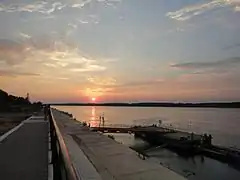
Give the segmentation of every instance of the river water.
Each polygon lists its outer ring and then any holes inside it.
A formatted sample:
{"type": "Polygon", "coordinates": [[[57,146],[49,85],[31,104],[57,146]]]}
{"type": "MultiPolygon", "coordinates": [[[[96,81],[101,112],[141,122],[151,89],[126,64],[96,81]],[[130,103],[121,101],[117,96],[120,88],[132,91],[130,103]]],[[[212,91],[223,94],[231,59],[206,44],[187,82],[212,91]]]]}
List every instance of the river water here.
{"type": "MultiPolygon", "coordinates": [[[[176,108],[154,107],[99,107],[57,106],[58,109],[72,113],[75,118],[80,121],[85,121],[92,126],[99,126],[99,117],[104,116],[106,126],[117,126],[142,125],[148,125],[157,124],[161,119],[163,124],[163,125],[191,132],[212,134],[213,138],[213,144],[224,145],[224,146],[240,148],[240,110],[238,109],[199,108],[176,108]]],[[[166,149],[156,150],[148,153],[151,157],[151,161],[156,161],[191,180],[198,180],[203,179],[208,180],[212,179],[223,180],[240,180],[240,171],[228,165],[206,157],[197,156],[193,158],[185,158],[180,156],[173,152],[166,149]]],[[[128,146],[143,146],[147,143],[139,139],[135,139],[134,136],[126,134],[115,134],[115,139],[120,142],[128,146]]]]}

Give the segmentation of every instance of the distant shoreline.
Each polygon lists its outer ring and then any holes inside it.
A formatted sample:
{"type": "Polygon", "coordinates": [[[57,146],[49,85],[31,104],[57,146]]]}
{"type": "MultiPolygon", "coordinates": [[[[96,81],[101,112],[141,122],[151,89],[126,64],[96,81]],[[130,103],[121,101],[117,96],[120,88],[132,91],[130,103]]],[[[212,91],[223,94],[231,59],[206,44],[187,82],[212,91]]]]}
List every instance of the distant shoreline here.
{"type": "Polygon", "coordinates": [[[146,102],[143,102],[139,103],[50,103],[50,105],[59,106],[101,106],[120,107],[178,107],[195,108],[240,108],[240,102],[236,102],[218,103],[162,103],[146,102]]]}

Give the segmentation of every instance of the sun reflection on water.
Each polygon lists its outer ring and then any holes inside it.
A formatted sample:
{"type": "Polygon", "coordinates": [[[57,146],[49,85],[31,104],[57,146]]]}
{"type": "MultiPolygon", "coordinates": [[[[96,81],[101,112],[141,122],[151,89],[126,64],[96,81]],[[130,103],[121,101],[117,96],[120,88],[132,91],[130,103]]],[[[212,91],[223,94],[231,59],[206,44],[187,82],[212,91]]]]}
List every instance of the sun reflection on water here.
{"type": "Polygon", "coordinates": [[[91,127],[97,127],[99,125],[99,121],[96,116],[96,109],[93,105],[93,107],[91,107],[91,111],[90,124],[91,127]]]}

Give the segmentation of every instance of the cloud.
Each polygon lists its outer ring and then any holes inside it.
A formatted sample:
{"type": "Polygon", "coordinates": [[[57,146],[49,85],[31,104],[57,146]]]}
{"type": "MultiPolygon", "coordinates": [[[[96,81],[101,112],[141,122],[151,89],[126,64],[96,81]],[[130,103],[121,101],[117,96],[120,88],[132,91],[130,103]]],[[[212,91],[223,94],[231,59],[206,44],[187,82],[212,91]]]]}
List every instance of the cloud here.
{"type": "Polygon", "coordinates": [[[144,87],[144,88],[147,87],[151,87],[161,84],[165,82],[163,79],[149,79],[145,80],[139,80],[124,82],[123,83],[111,82],[113,84],[105,84],[105,87],[116,89],[120,89],[118,90],[125,89],[137,89],[141,88],[140,89],[144,87]]]}
{"type": "Polygon", "coordinates": [[[85,63],[78,66],[81,66],[79,67],[71,68],[70,71],[75,72],[88,72],[101,71],[105,71],[107,68],[103,66],[91,64],[89,63],[85,63]]]}
{"type": "Polygon", "coordinates": [[[135,87],[146,86],[150,86],[158,84],[163,82],[163,80],[161,79],[156,79],[154,80],[149,80],[135,81],[124,83],[119,86],[124,87],[135,87]]]}
{"type": "Polygon", "coordinates": [[[230,58],[223,60],[212,62],[188,62],[184,63],[172,64],[171,67],[178,69],[183,70],[184,74],[189,74],[202,75],[204,74],[213,76],[214,75],[226,75],[231,74],[234,76],[238,76],[239,73],[238,73],[240,66],[240,57],[232,57],[234,58],[230,58]]]}
{"type": "Polygon", "coordinates": [[[44,63],[46,66],[58,69],[67,70],[78,73],[79,72],[88,72],[105,71],[107,68],[99,63],[97,60],[93,59],[82,54],[78,48],[70,48],[66,45],[62,45],[60,46],[64,46],[59,49],[57,48],[54,50],[49,52],[47,51],[36,51],[35,54],[36,58],[40,59],[46,59],[44,63]]]}
{"type": "Polygon", "coordinates": [[[30,35],[23,33],[19,33],[20,36],[27,39],[30,39],[32,37],[30,35]]]}
{"type": "Polygon", "coordinates": [[[26,59],[27,53],[28,55],[29,50],[25,45],[20,42],[7,39],[0,39],[0,62],[4,62],[7,64],[12,65],[21,63],[22,61],[26,59]]]}
{"type": "Polygon", "coordinates": [[[77,24],[69,23],[68,26],[73,27],[71,28],[76,29],[78,27],[77,24]]]}
{"type": "Polygon", "coordinates": [[[116,96],[114,95],[126,94],[127,91],[130,95],[133,91],[134,93],[134,94],[146,88],[152,88],[153,86],[155,87],[165,82],[163,80],[155,79],[156,80],[151,79],[139,81],[135,80],[137,81],[121,82],[123,83],[117,82],[117,80],[111,77],[92,77],[92,76],[87,78],[87,81],[90,82],[90,83],[87,88],[83,91],[83,93],[90,97],[94,96],[98,97],[99,96],[103,96],[107,94],[108,96],[112,95],[116,96]]]}
{"type": "Polygon", "coordinates": [[[228,50],[238,48],[240,47],[240,43],[235,43],[237,44],[230,45],[223,48],[223,50],[228,50]]]}
{"type": "Polygon", "coordinates": [[[35,2],[27,4],[21,4],[23,3],[17,4],[12,4],[5,6],[4,4],[0,4],[0,10],[4,12],[37,12],[45,14],[50,14],[56,10],[58,5],[62,6],[61,5],[60,3],[55,4],[57,3],[49,4],[48,2],[42,1],[38,1],[36,2],[35,2]]]}
{"type": "MultiPolygon", "coordinates": [[[[18,68],[19,71],[24,72],[30,69],[37,73],[52,76],[62,76],[62,74],[67,74],[71,76],[75,75],[79,75],[79,73],[88,72],[95,72],[104,71],[108,68],[103,65],[104,61],[87,56],[80,50],[78,46],[72,43],[66,42],[57,38],[42,37],[36,38],[30,37],[32,38],[25,38],[21,41],[15,41],[4,39],[0,39],[0,65],[3,70],[14,68],[18,68]]],[[[15,76],[24,74],[18,73],[14,73],[15,76]]],[[[4,71],[4,75],[8,73],[4,71]]]]}
{"type": "Polygon", "coordinates": [[[23,76],[39,76],[39,74],[26,72],[21,72],[10,70],[0,70],[0,76],[10,77],[23,76]]]}
{"type": "Polygon", "coordinates": [[[91,58],[85,55],[76,47],[69,46],[66,44],[62,44],[61,42],[57,42],[58,45],[54,47],[50,47],[54,49],[53,50],[49,52],[47,50],[35,52],[37,58],[41,57],[48,60],[48,61],[44,63],[44,65],[50,67],[60,69],[68,70],[72,72],[88,72],[105,71],[107,68],[99,63],[96,59],[91,58]]]}
{"type": "Polygon", "coordinates": [[[0,39],[0,62],[4,62],[6,64],[10,66],[14,66],[15,65],[20,64],[29,59],[35,60],[33,58],[41,54],[41,55],[55,51],[58,49],[60,50],[61,48],[56,41],[49,39],[40,38],[38,39],[33,39],[29,36],[25,34],[21,34],[24,36],[29,38],[25,38],[21,41],[15,41],[8,39],[0,39]]]}
{"type": "Polygon", "coordinates": [[[76,8],[82,8],[88,4],[93,3],[101,3],[107,7],[109,7],[116,8],[116,4],[120,3],[122,0],[83,0],[78,3],[75,3],[71,5],[71,7],[76,8]]]}
{"type": "Polygon", "coordinates": [[[81,19],[77,21],[80,23],[83,24],[88,24],[90,22],[82,20],[81,19]]]}
{"type": "Polygon", "coordinates": [[[33,12],[41,13],[47,15],[49,15],[57,11],[59,11],[65,8],[82,8],[88,4],[93,3],[102,3],[108,6],[113,6],[117,3],[122,2],[119,0],[79,0],[77,4],[76,1],[61,0],[59,1],[37,1],[29,3],[20,3],[8,4],[0,3],[0,12],[9,12],[7,13],[16,12],[24,12],[35,13],[33,12]]]}
{"type": "Polygon", "coordinates": [[[92,2],[92,0],[83,0],[85,1],[80,1],[80,3],[76,3],[71,5],[71,7],[76,8],[82,8],[86,5],[92,2]]]}
{"type": "Polygon", "coordinates": [[[236,65],[240,65],[240,57],[233,57],[235,58],[231,58],[219,61],[211,62],[191,62],[175,64],[172,64],[171,67],[183,69],[198,69],[215,68],[219,68],[230,67],[234,67],[236,65]]]}
{"type": "Polygon", "coordinates": [[[104,87],[105,88],[100,87],[96,88],[86,88],[83,90],[80,91],[86,96],[91,97],[97,97],[105,95],[106,93],[110,93],[114,91],[113,90],[112,88],[108,88],[104,87]]]}
{"type": "Polygon", "coordinates": [[[95,85],[104,86],[111,86],[116,84],[116,79],[109,77],[104,78],[98,77],[89,77],[87,78],[88,82],[89,82],[95,85]]]}
{"type": "Polygon", "coordinates": [[[233,8],[234,11],[239,11],[240,0],[211,0],[210,2],[201,4],[191,5],[193,6],[188,6],[174,12],[169,12],[165,15],[171,18],[176,20],[183,21],[188,20],[194,17],[194,16],[198,16],[209,11],[213,10],[218,8],[229,7],[233,8]]]}

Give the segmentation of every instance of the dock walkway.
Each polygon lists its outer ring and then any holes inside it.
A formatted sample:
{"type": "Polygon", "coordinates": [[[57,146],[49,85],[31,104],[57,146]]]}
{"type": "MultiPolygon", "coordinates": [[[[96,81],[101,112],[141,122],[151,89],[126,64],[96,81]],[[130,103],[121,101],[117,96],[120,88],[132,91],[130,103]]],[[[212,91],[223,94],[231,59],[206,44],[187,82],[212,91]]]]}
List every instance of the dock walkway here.
{"type": "Polygon", "coordinates": [[[0,179],[3,180],[48,180],[48,122],[44,120],[44,116],[32,116],[11,130],[0,137],[0,179]]]}
{"type": "Polygon", "coordinates": [[[113,140],[102,134],[95,132],[90,131],[87,127],[82,127],[79,122],[76,121],[67,115],[57,110],[53,110],[53,115],[62,135],[69,153],[70,160],[72,161],[73,166],[77,173],[81,178],[78,179],[88,180],[92,179],[99,180],[157,180],[185,180],[185,178],[153,161],[149,160],[150,159],[143,160],[139,158],[136,152],[125,146],[113,140]]]}

